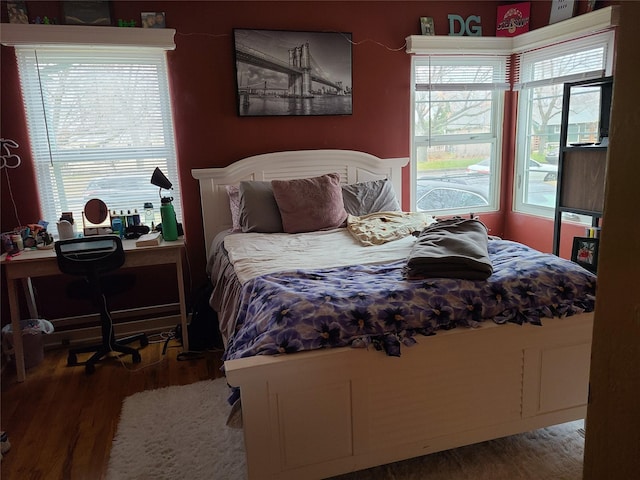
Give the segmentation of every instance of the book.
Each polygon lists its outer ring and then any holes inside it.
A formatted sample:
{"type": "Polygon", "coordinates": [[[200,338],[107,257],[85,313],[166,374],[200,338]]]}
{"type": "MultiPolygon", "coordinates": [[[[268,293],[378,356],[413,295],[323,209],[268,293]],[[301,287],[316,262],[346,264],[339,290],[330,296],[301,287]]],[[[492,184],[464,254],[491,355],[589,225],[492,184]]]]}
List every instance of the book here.
{"type": "Polygon", "coordinates": [[[155,246],[159,245],[162,239],[160,232],[150,232],[139,237],[136,241],[136,247],[149,246],[155,246]]]}

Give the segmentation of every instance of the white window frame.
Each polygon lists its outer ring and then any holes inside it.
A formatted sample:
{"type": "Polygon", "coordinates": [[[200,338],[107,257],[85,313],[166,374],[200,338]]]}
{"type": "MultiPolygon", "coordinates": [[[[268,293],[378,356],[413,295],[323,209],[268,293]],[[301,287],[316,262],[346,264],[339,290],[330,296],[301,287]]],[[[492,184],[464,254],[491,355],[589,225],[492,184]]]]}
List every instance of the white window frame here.
{"type": "MultiPolygon", "coordinates": [[[[597,78],[612,75],[615,37],[613,31],[608,31],[567,41],[519,54],[519,67],[520,77],[514,88],[519,91],[518,100],[518,117],[516,129],[516,143],[514,178],[514,192],[512,204],[513,211],[549,218],[553,218],[555,214],[555,205],[547,207],[533,204],[523,201],[526,174],[525,167],[530,152],[529,139],[529,126],[532,88],[544,85],[561,85],[566,82],[597,78]],[[560,77],[532,80],[533,66],[538,62],[584,51],[603,46],[604,55],[602,67],[579,74],[560,77]]],[[[581,222],[589,222],[590,219],[573,216],[573,220],[577,220],[581,222]]]]}
{"type": "MultiPolygon", "coordinates": [[[[602,8],[512,37],[441,36],[413,35],[406,38],[406,53],[413,55],[504,55],[512,57],[511,69],[517,73],[517,62],[512,61],[515,55],[547,48],[602,33],[610,34],[613,39],[615,34],[615,27],[620,23],[620,7],[616,5],[602,8]]],[[[412,88],[410,101],[411,115],[410,139],[412,156],[416,154],[413,144],[414,134],[413,130],[414,100],[412,88]]],[[[609,51],[606,70],[602,75],[610,75],[613,59],[614,39],[609,43],[609,51]]],[[[415,167],[411,173],[411,191],[410,198],[411,206],[415,206],[415,167]]],[[[516,82],[515,78],[509,78],[512,88],[516,82]]],[[[410,82],[414,80],[414,74],[412,66],[410,82]]],[[[412,167],[416,159],[412,158],[412,167]]],[[[517,112],[518,116],[523,112],[517,112]]],[[[514,142],[519,141],[515,137],[514,142]]],[[[569,81],[576,79],[565,79],[569,81]]],[[[543,213],[545,217],[550,216],[543,213]]]]}
{"type": "MultiPolygon", "coordinates": [[[[163,191],[162,196],[172,196],[177,218],[181,221],[182,213],[169,84],[166,51],[174,49],[175,29],[124,29],[113,27],[102,27],[97,30],[93,27],[52,25],[45,27],[30,25],[7,24],[1,31],[1,44],[15,47],[23,92],[33,160],[39,187],[40,204],[44,219],[49,222],[51,233],[56,233],[55,222],[65,208],[57,198],[54,190],[63,184],[51,178],[52,170],[59,171],[53,164],[56,160],[62,164],[72,165],[80,161],[92,160],[117,163],[127,159],[126,176],[133,171],[141,176],[141,188],[155,189],[153,203],[156,215],[155,222],[160,221],[160,189],[150,185],[151,174],[157,163],[173,184],[173,190],[169,192],[163,191]],[[148,126],[153,128],[153,144],[144,140],[129,144],[122,143],[74,151],[75,145],[67,145],[65,150],[51,146],[51,138],[46,131],[51,120],[47,118],[47,109],[39,88],[39,73],[37,51],[46,56],[46,52],[64,52],[72,58],[75,52],[85,56],[84,64],[91,65],[91,60],[104,54],[116,59],[128,58],[133,69],[138,65],[145,65],[151,81],[153,110],[149,112],[150,117],[161,118],[148,126]],[[144,171],[138,171],[131,165],[134,161],[144,166],[144,171]],[[58,187],[51,187],[51,183],[57,183],[58,187]],[[136,57],[141,59],[138,64],[136,57]]],[[[78,208],[80,194],[75,190],[72,211],[77,224],[76,232],[82,232],[82,202],[78,208]]],[[[144,220],[143,205],[134,204],[131,209],[137,208],[140,215],[144,220]]],[[[132,199],[136,204],[139,199],[134,195],[132,199]]],[[[128,199],[128,192],[123,196],[128,199]]]]}
{"type": "MultiPolygon", "coordinates": [[[[411,81],[411,168],[410,205],[412,210],[417,210],[418,149],[422,147],[429,147],[441,145],[454,145],[487,143],[491,145],[490,163],[491,171],[489,182],[488,199],[489,205],[481,207],[473,207],[473,213],[481,213],[499,210],[500,200],[499,195],[502,152],[502,132],[504,108],[504,91],[509,88],[506,82],[507,60],[506,55],[479,55],[475,56],[455,55],[412,56],[411,81]],[[492,91],[492,111],[490,132],[484,133],[445,135],[415,135],[416,109],[416,92],[421,90],[438,90],[461,91],[469,90],[492,91]],[[470,65],[492,65],[503,78],[493,83],[481,84],[435,85],[418,85],[416,79],[416,67],[430,64],[459,66],[470,65]]],[[[449,215],[469,213],[469,206],[459,208],[429,212],[438,215],[449,215]]]]}

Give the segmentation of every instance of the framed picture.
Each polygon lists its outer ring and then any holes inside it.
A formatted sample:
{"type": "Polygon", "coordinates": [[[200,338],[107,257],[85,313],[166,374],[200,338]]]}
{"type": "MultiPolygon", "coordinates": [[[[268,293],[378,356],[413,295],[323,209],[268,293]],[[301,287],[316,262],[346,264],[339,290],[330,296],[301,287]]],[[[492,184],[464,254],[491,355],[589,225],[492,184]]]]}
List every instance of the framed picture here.
{"type": "Polygon", "coordinates": [[[553,24],[573,17],[575,9],[576,4],[575,0],[552,0],[552,4],[550,13],[549,24],[553,24]]]}
{"type": "Polygon", "coordinates": [[[165,19],[165,12],[141,12],[141,23],[143,28],[166,28],[165,19]]]}
{"type": "Polygon", "coordinates": [[[599,238],[578,237],[574,237],[571,258],[571,260],[577,263],[591,272],[596,273],[597,271],[598,256],[599,250],[599,238]]]}
{"type": "Polygon", "coordinates": [[[352,115],[352,37],[351,33],[237,29],[233,29],[235,59],[237,112],[239,116],[293,116],[352,115]]]}
{"type": "Polygon", "coordinates": [[[434,22],[432,17],[420,17],[420,21],[421,33],[423,35],[435,35],[434,22]]]}
{"type": "Polygon", "coordinates": [[[522,2],[515,4],[510,4],[497,7],[496,34],[497,37],[512,37],[529,31],[530,9],[530,2],[522,2]]]}
{"type": "Polygon", "coordinates": [[[29,22],[27,11],[26,2],[22,1],[8,1],[7,4],[7,9],[8,13],[9,23],[20,24],[28,24],[29,22]]]}
{"type": "Polygon", "coordinates": [[[110,1],[63,1],[63,13],[64,23],[68,25],[93,25],[108,26],[112,25],[110,5],[110,1]]]}

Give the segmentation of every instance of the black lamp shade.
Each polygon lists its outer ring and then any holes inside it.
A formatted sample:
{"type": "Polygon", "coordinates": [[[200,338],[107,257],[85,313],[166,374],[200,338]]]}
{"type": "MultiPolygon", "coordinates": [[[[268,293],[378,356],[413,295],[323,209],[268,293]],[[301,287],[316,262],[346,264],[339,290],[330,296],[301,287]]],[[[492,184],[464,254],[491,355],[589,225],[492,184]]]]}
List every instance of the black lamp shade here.
{"type": "Polygon", "coordinates": [[[151,178],[151,184],[167,190],[172,188],[172,183],[168,179],[162,172],[158,167],[156,167],[151,178]]]}

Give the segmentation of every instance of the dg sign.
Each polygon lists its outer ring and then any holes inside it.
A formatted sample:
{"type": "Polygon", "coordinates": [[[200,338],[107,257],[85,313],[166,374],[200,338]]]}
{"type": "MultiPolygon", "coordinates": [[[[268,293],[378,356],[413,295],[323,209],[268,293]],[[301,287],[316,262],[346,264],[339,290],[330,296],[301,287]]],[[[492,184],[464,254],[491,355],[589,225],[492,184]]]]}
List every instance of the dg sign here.
{"type": "Polygon", "coordinates": [[[481,17],[474,15],[469,16],[465,21],[462,16],[455,14],[448,14],[449,26],[449,36],[482,36],[481,17]]]}

